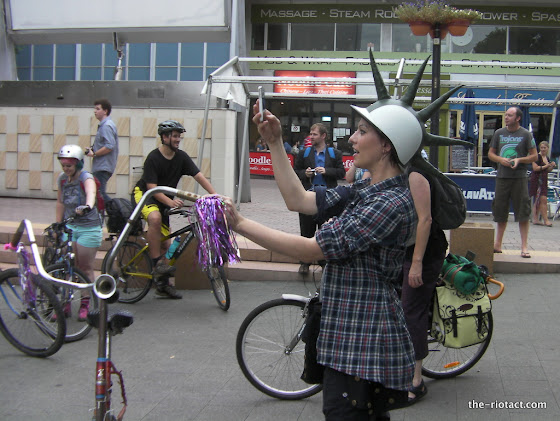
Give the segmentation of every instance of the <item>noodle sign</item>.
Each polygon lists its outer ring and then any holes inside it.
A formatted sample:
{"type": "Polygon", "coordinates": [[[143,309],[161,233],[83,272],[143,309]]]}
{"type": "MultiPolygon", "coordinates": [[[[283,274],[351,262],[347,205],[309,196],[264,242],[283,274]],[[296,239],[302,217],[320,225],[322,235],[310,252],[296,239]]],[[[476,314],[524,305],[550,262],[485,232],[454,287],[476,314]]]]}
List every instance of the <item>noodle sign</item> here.
{"type": "MultiPolygon", "coordinates": [[[[271,157],[269,152],[250,152],[249,156],[250,168],[250,174],[265,175],[273,176],[273,170],[271,157]]],[[[293,155],[289,154],[288,155],[292,167],[294,163],[294,159],[293,155]]]]}
{"type": "MultiPolygon", "coordinates": [[[[284,83],[275,83],[274,88],[274,93],[293,94],[300,94],[339,95],[354,95],[356,91],[355,85],[351,84],[346,84],[339,82],[335,83],[307,84],[303,81],[299,83],[288,82],[284,83]]],[[[356,77],[356,72],[317,71],[280,71],[275,71],[275,77],[286,77],[313,78],[335,78],[340,79],[344,78],[353,79],[356,77]]]]}

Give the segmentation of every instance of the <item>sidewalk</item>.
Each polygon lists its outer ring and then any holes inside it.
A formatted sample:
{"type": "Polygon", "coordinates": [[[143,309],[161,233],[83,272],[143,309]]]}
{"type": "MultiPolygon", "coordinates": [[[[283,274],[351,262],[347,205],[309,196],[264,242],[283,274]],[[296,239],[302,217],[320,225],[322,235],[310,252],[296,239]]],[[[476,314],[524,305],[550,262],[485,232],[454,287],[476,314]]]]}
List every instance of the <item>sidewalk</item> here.
{"type": "MultiPolygon", "coordinates": [[[[113,362],[123,373],[129,405],[124,419],[131,421],[315,421],[323,419],[321,411],[322,394],[300,401],[280,401],[260,393],[245,379],[236,361],[235,346],[237,332],[243,320],[253,308],[284,293],[307,294],[315,288],[300,282],[246,282],[231,282],[232,306],[228,312],[220,311],[209,291],[187,291],[181,301],[159,299],[152,293],[135,305],[112,305],[110,309],[125,308],[134,313],[134,324],[113,340],[113,362]]],[[[429,392],[416,406],[391,412],[392,421],[465,421],[474,419],[478,421],[551,421],[560,419],[560,355],[558,351],[560,290],[557,275],[533,275],[530,282],[522,275],[499,277],[507,284],[505,294],[493,303],[494,333],[489,349],[474,368],[457,378],[446,380],[425,379],[429,392]],[[469,409],[473,401],[497,405],[509,402],[544,403],[545,409],[469,409]]],[[[40,420],[51,421],[90,420],[95,397],[94,378],[97,344],[95,330],[83,340],[64,345],[58,353],[44,360],[24,356],[0,336],[0,419],[4,421],[40,420]]],[[[119,387],[115,380],[113,404],[118,411],[121,407],[119,387]]]]}

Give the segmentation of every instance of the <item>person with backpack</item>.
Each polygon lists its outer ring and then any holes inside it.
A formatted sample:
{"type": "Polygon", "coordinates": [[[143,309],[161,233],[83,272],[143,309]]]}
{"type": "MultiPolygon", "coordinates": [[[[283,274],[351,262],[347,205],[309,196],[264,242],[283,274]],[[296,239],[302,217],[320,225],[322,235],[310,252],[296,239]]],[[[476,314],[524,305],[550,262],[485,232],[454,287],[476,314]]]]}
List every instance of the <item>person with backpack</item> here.
{"type": "MultiPolygon", "coordinates": [[[[60,223],[65,219],[74,216],[74,221],[67,227],[73,231],[73,236],[76,266],[83,271],[90,281],[94,280],[93,265],[97,251],[102,242],[102,225],[101,218],[96,205],[97,189],[93,174],[83,170],[84,162],[84,153],[81,147],[77,145],[65,145],[59,150],[58,157],[63,171],[57,179],[58,193],[56,207],[56,221],[60,223]]],[[[81,304],[79,310],[78,321],[85,321],[88,313],[90,297],[86,290],[82,290],[81,304]]],[[[64,309],[66,316],[70,318],[70,302],[64,309]]]]}
{"type": "Polygon", "coordinates": [[[430,177],[420,169],[411,165],[407,169],[409,185],[418,219],[415,235],[406,250],[403,268],[403,280],[401,296],[406,323],[411,336],[415,354],[415,366],[414,375],[408,397],[410,406],[426,395],[427,389],[422,378],[422,361],[428,354],[428,345],[426,333],[429,329],[429,313],[431,300],[446,254],[448,243],[444,232],[432,217],[432,211],[434,199],[430,182],[430,177]]]}
{"type": "MultiPolygon", "coordinates": [[[[186,130],[180,123],[174,120],[166,120],[158,125],[158,133],[162,144],[156,149],[149,153],[144,163],[143,172],[132,193],[132,200],[135,205],[139,202],[145,192],[158,186],[165,186],[175,188],[183,175],[192,176],[209,194],[216,194],[215,189],[198,168],[186,152],[179,149],[183,134],[186,130]]],[[[157,193],[150,198],[142,209],[142,216],[148,223],[147,237],[148,245],[148,252],[153,263],[153,275],[156,282],[156,295],[177,299],[183,298],[169,282],[169,277],[175,272],[176,268],[167,264],[165,260],[165,254],[170,245],[171,241],[161,242],[162,235],[169,235],[169,217],[165,211],[173,207],[183,207],[183,200],[161,193],[157,193]]]]}
{"type": "Polygon", "coordinates": [[[106,192],[106,184],[115,171],[119,150],[117,128],[110,116],[112,108],[111,103],[106,99],[99,99],[94,102],[94,114],[99,123],[98,128],[93,146],[85,151],[87,155],[92,158],[92,173],[100,181],[100,190],[105,202],[109,202],[110,198],[106,192]]]}
{"type": "MultiPolygon", "coordinates": [[[[321,123],[317,123],[312,126],[310,131],[311,145],[298,153],[294,165],[294,169],[301,182],[306,190],[312,190],[318,186],[333,188],[337,186],[339,179],[343,179],[345,175],[345,171],[342,159],[342,153],[332,147],[327,147],[326,143],[327,137],[327,129],[325,125],[321,123]]],[[[309,238],[314,237],[316,230],[321,225],[312,216],[300,213],[299,216],[301,236],[309,238]]],[[[309,272],[309,264],[302,261],[299,270],[299,274],[305,274],[309,272]]]]}

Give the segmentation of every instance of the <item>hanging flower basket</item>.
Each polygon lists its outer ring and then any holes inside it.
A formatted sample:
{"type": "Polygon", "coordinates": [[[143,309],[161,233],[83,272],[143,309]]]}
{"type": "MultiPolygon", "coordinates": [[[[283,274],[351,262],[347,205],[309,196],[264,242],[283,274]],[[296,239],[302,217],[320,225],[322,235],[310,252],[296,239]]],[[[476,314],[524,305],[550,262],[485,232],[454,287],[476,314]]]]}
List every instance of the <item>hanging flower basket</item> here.
{"type": "Polygon", "coordinates": [[[449,22],[448,27],[449,33],[453,36],[464,36],[467,30],[470,25],[470,21],[465,19],[459,19],[449,22]]]}
{"type": "Polygon", "coordinates": [[[412,22],[408,22],[410,28],[414,36],[424,36],[428,34],[431,29],[431,24],[427,22],[421,21],[410,21],[412,22]]]}
{"type": "Polygon", "coordinates": [[[395,9],[395,16],[399,19],[408,23],[414,35],[426,35],[430,30],[432,34],[434,26],[439,24],[441,28],[441,40],[445,37],[448,31],[455,36],[462,36],[473,21],[481,17],[480,12],[469,9],[458,9],[449,5],[443,0],[414,0],[411,2],[404,2],[395,9]],[[425,24],[431,26],[427,33],[425,31],[425,24]],[[424,24],[421,30],[418,26],[420,22],[424,24]]]}

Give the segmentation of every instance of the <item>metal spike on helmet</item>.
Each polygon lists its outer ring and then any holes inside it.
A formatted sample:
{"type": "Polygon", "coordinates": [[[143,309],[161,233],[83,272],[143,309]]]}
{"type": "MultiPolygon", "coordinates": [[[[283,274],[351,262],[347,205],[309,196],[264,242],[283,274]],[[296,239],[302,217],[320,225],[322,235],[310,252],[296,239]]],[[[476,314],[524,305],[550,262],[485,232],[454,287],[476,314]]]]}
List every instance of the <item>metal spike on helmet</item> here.
{"type": "Polygon", "coordinates": [[[452,95],[463,86],[457,87],[448,91],[419,112],[415,111],[412,107],[423,74],[430,56],[424,61],[401,99],[391,99],[380,73],[370,48],[369,53],[371,67],[378,98],[376,102],[365,108],[355,106],[351,107],[367,121],[383,133],[391,142],[395,148],[400,164],[404,166],[411,161],[416,165],[420,166],[429,173],[452,183],[449,179],[442,174],[439,170],[430,164],[425,166],[426,161],[421,157],[421,150],[423,146],[440,146],[461,145],[469,147],[474,146],[469,142],[431,134],[426,131],[425,123],[443,104],[452,95]]]}

